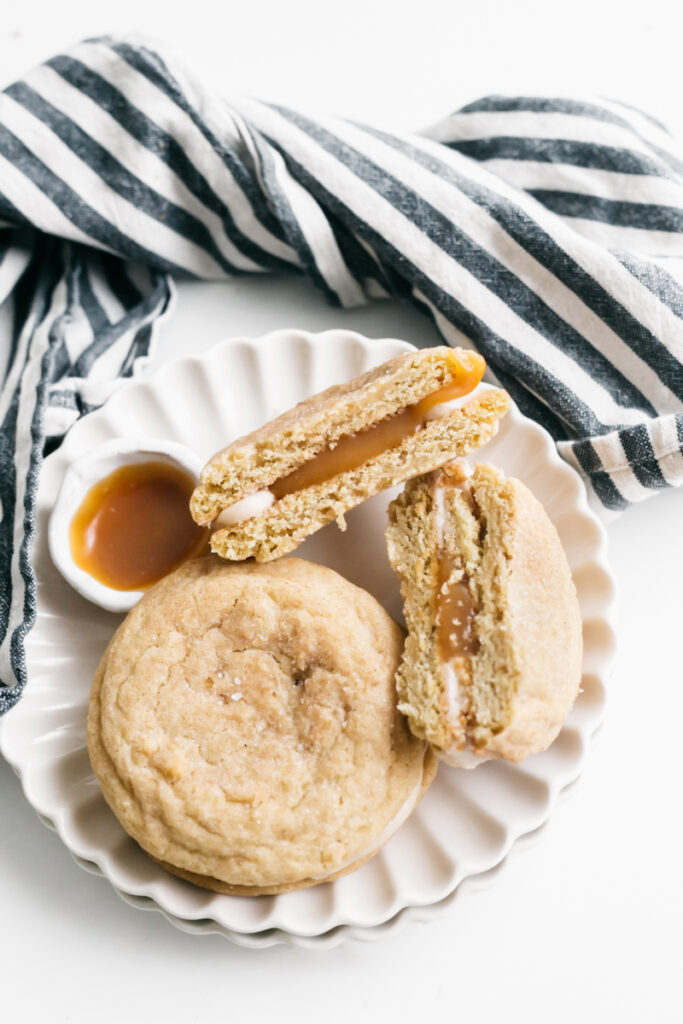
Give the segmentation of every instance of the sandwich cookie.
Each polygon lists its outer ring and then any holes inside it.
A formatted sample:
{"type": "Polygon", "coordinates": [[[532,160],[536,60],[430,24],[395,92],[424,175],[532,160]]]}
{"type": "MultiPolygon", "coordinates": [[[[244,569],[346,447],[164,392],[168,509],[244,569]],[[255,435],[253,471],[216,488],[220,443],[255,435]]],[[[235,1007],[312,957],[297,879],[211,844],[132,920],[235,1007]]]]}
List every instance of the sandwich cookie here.
{"type": "Polygon", "coordinates": [[[485,367],[484,359],[474,352],[442,346],[401,355],[346,384],[335,386],[309,399],[214,455],[204,468],[189,505],[196,523],[212,527],[211,548],[222,557],[233,561],[253,557],[258,561],[270,561],[296,548],[301,541],[334,519],[343,524],[343,514],[373,495],[483,445],[496,433],[499,419],[509,407],[505,391],[479,386],[485,367]]]}
{"type": "Polygon", "coordinates": [[[92,689],[88,723],[88,744],[91,761],[108,804],[125,829],[150,856],[176,875],[214,891],[249,895],[272,894],[328,881],[352,870],[376,853],[409,815],[436,772],[436,761],[427,744],[413,736],[396,707],[394,679],[404,641],[402,632],[375,599],[330,570],[298,559],[285,559],[271,565],[228,565],[210,556],[185,564],[149,591],[118,628],[98,668],[92,689]]]}
{"type": "Polygon", "coordinates": [[[556,737],[579,691],[582,659],[582,625],[576,590],[558,534],[540,503],[520,481],[507,478],[493,466],[479,465],[470,473],[458,462],[408,483],[400,496],[390,505],[387,544],[391,564],[400,578],[408,635],[397,679],[399,705],[415,735],[427,740],[444,761],[467,769],[493,757],[518,762],[534,752],[545,750],[556,737]]]}

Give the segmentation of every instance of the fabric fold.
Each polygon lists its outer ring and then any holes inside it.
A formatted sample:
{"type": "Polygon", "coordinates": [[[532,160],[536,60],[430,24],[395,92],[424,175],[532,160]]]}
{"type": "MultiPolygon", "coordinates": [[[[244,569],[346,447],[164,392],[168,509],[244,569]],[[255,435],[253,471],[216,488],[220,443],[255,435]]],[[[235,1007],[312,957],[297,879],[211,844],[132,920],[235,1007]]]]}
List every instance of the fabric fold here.
{"type": "Polygon", "coordinates": [[[447,343],[474,345],[523,411],[550,431],[562,456],[584,477],[593,507],[605,518],[683,479],[683,154],[667,130],[649,116],[613,100],[490,96],[467,105],[421,133],[398,133],[246,98],[222,99],[175,57],[138,41],[105,37],[84,42],[33,70],[0,93],[0,598],[0,714],[16,702],[26,681],[23,640],[35,617],[35,581],[30,561],[40,463],[76,419],[101,404],[121,381],[140,370],[172,301],[175,277],[220,279],[248,273],[303,273],[334,305],[351,306],[390,296],[413,304],[431,316],[447,343]]]}

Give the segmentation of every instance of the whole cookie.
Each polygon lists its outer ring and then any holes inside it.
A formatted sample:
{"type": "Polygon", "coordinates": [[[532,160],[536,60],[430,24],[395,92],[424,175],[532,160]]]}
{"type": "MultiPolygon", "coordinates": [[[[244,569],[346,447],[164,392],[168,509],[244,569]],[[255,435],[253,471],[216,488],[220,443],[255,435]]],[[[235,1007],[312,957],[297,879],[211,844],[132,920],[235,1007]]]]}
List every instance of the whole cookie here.
{"type": "Polygon", "coordinates": [[[410,812],[435,773],[434,762],[423,741],[414,738],[396,708],[394,678],[403,645],[402,632],[375,599],[327,568],[291,558],[264,565],[224,563],[211,557],[187,563],[152,588],[121,624],[105,653],[94,679],[87,725],[90,758],[107,802],[128,833],[154,858],[179,875],[213,890],[250,894],[273,893],[310,885],[350,871],[378,850],[410,812]]]}

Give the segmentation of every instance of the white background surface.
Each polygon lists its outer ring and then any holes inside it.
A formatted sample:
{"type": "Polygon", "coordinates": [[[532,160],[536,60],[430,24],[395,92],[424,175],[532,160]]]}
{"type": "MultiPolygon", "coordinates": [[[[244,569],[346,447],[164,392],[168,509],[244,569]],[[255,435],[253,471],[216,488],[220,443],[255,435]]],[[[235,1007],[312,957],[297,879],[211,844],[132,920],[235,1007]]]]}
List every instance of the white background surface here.
{"type": "MultiPolygon", "coordinates": [[[[34,815],[8,765],[0,763],[0,1020],[21,1022],[262,1021],[404,1021],[430,1016],[482,1024],[507,1022],[681,1021],[680,968],[683,949],[683,887],[681,870],[682,792],[679,748],[683,703],[683,600],[681,596],[683,494],[670,492],[632,510],[609,528],[612,562],[620,588],[619,656],[605,723],[583,777],[532,846],[513,856],[489,890],[463,896],[444,917],[369,945],[349,944],[320,954],[280,948],[258,952],[240,950],[221,938],[184,935],[156,915],[126,907],[103,880],[85,874],[34,815]]],[[[683,135],[680,46],[683,17],[675,0],[636,5],[579,1],[561,6],[538,0],[469,3],[423,0],[418,4],[348,0],[344,4],[262,1],[259,5],[145,3],[119,0],[112,8],[73,0],[4,3],[0,42],[1,85],[40,59],[87,35],[136,31],[165,36],[226,93],[243,92],[404,128],[423,126],[470,99],[491,92],[598,92],[641,105],[683,135]]],[[[433,328],[416,313],[391,303],[344,313],[328,308],[306,283],[271,279],[182,287],[176,315],[166,328],[154,363],[233,334],[259,334],[285,325],[315,330],[344,325],[372,336],[390,335],[425,343],[437,339],[433,328]]]]}

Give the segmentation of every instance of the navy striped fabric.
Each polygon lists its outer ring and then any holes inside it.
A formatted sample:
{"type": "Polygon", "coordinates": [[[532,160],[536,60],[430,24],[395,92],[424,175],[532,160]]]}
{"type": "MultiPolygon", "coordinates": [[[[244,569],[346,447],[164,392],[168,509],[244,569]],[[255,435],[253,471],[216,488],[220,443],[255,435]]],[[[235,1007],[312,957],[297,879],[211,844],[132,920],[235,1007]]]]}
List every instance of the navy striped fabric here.
{"type": "Polygon", "coordinates": [[[142,366],[173,293],[173,276],[217,279],[239,274],[280,271],[306,274],[334,305],[349,306],[392,295],[413,303],[432,316],[446,342],[475,346],[524,412],[548,428],[563,455],[585,478],[593,505],[607,517],[683,478],[683,154],[657,121],[616,101],[493,96],[468,105],[419,135],[399,135],[335,118],[319,118],[253,100],[225,101],[205,88],[174,60],[137,43],[105,38],[88,41],[38,67],[0,96],[0,714],[16,703],[27,676],[22,642],[35,617],[35,584],[31,563],[36,487],[41,461],[78,417],[101,404],[117,384],[142,366]]]}

